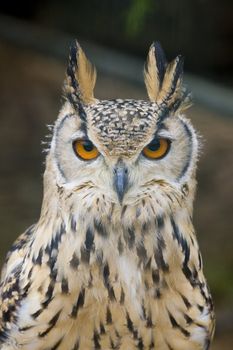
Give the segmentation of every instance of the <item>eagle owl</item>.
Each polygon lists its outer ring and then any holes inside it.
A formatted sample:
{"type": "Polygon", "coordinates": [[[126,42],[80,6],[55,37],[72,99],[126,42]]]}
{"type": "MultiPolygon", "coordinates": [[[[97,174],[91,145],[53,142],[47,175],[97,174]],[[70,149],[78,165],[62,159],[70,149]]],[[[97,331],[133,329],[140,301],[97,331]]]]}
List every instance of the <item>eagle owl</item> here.
{"type": "Polygon", "coordinates": [[[196,184],[195,176],[198,153],[198,137],[190,122],[181,113],[188,105],[188,95],[182,85],[183,59],[180,55],[169,64],[159,43],[154,43],[149,51],[144,73],[149,100],[97,100],[93,94],[96,78],[95,70],[86,57],[79,44],[75,42],[71,47],[64,89],[65,102],[55,123],[51,142],[46,159],[46,168],[44,176],[44,195],[40,218],[37,223],[20,236],[8,253],[1,280],[0,327],[0,350],[67,350],[110,349],[131,350],[135,349],[182,350],[208,350],[214,329],[214,314],[212,301],[202,269],[202,260],[192,222],[193,201],[196,184]]]}

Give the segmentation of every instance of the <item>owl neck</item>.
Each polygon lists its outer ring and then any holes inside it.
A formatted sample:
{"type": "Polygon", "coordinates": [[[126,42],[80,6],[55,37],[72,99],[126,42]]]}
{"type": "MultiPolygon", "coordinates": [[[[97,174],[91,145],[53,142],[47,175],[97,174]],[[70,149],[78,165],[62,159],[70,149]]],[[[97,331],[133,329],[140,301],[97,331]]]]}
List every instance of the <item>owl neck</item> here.
{"type": "Polygon", "coordinates": [[[150,201],[142,201],[140,205],[132,206],[128,205],[120,206],[109,202],[99,201],[88,208],[74,200],[66,194],[60,193],[58,188],[58,192],[55,196],[46,192],[40,220],[36,228],[34,245],[35,249],[34,256],[34,261],[42,250],[47,254],[60,254],[59,249],[66,249],[65,258],[68,267],[74,255],[78,261],[85,264],[108,261],[114,257],[119,258],[126,256],[142,269],[158,269],[164,272],[180,267],[185,269],[190,263],[198,269],[200,259],[195,235],[190,215],[191,205],[184,202],[174,210],[171,206],[159,211],[154,207],[150,201]],[[192,246],[192,255],[190,252],[192,246]]]}

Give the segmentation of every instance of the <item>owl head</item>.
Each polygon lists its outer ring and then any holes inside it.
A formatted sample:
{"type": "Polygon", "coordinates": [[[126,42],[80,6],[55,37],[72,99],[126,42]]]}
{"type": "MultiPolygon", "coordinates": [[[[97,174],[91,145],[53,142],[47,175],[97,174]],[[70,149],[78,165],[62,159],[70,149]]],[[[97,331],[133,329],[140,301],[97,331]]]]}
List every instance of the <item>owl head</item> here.
{"type": "Polygon", "coordinates": [[[72,198],[73,206],[76,202],[88,209],[95,205],[101,205],[106,206],[110,203],[119,207],[140,205],[148,200],[155,203],[157,211],[176,205],[182,201],[191,208],[191,204],[195,185],[195,173],[198,150],[198,142],[196,134],[189,121],[181,114],[188,104],[188,94],[182,86],[183,66],[183,58],[179,55],[169,64],[158,41],[150,47],[144,70],[145,83],[149,97],[148,101],[126,99],[104,100],[99,100],[94,97],[94,90],[96,79],[96,71],[87,59],[79,44],[75,42],[71,47],[64,89],[65,102],[56,121],[50,149],[47,159],[47,169],[45,173],[45,189],[56,188],[68,198],[72,198]]]}

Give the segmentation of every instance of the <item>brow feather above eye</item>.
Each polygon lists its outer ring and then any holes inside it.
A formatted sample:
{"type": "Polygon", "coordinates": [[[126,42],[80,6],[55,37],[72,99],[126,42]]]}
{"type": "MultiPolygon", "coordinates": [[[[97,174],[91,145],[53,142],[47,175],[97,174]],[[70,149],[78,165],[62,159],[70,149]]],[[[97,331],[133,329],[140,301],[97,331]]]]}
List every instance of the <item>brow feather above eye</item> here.
{"type": "MultiPolygon", "coordinates": [[[[172,142],[173,141],[177,140],[176,139],[169,131],[165,130],[161,130],[156,134],[155,138],[165,138],[172,142]]],[[[153,141],[152,139],[151,143],[153,141]]]]}
{"type": "Polygon", "coordinates": [[[80,131],[77,131],[71,135],[71,141],[75,141],[76,139],[85,140],[83,139],[88,139],[86,134],[83,132],[79,130],[80,131]]]}

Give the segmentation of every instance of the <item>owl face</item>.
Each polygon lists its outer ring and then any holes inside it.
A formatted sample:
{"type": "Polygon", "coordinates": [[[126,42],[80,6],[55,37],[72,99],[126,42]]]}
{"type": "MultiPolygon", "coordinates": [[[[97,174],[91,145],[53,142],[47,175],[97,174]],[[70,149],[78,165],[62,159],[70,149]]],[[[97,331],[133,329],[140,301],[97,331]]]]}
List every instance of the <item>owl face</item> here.
{"type": "Polygon", "coordinates": [[[159,119],[159,111],[156,103],[145,102],[113,100],[115,101],[99,101],[85,110],[87,120],[84,126],[78,114],[71,112],[60,118],[56,126],[53,147],[54,157],[61,184],[69,185],[73,187],[92,186],[97,192],[107,195],[114,202],[125,203],[135,201],[145,193],[146,189],[166,183],[172,186],[181,187],[184,182],[188,182],[194,168],[195,156],[197,149],[197,140],[192,127],[184,118],[171,115],[165,118],[162,123],[158,123],[159,119]]]}
{"type": "Polygon", "coordinates": [[[186,188],[193,177],[197,158],[198,144],[195,132],[190,123],[180,113],[181,108],[184,104],[186,98],[185,93],[181,88],[181,74],[179,60],[169,65],[165,62],[158,64],[160,57],[156,57],[156,44],[151,47],[145,71],[145,80],[151,101],[119,100],[105,100],[101,101],[94,98],[90,86],[94,86],[95,74],[85,57],[77,43],[71,54],[65,90],[67,94],[67,100],[56,123],[50,152],[54,163],[57,184],[77,194],[82,193],[82,201],[86,197],[91,202],[98,197],[106,197],[109,202],[122,206],[136,203],[152,195],[162,195],[165,191],[182,193],[185,184],[186,188]],[[85,67],[81,73],[79,71],[82,63],[85,67]],[[75,52],[75,58],[71,55],[75,52]],[[164,64],[163,73],[161,70],[164,64]]]}

